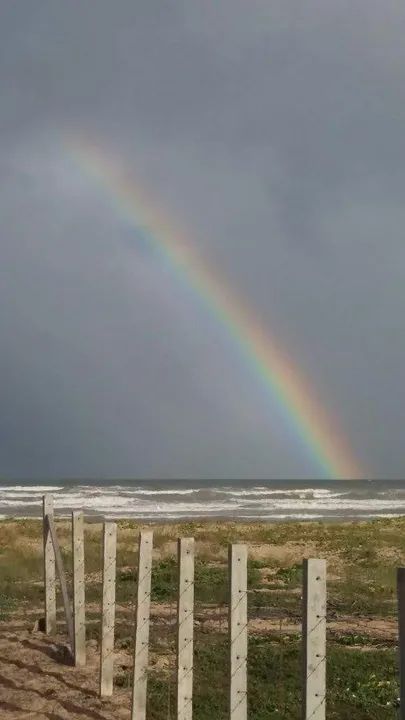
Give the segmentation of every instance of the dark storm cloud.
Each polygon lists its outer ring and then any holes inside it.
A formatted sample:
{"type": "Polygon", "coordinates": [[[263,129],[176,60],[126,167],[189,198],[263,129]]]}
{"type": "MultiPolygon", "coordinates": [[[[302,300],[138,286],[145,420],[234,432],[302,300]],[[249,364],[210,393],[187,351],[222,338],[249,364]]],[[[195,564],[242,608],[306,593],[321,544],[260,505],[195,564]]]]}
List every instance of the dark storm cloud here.
{"type": "Polygon", "coordinates": [[[98,139],[120,157],[177,224],[186,226],[203,256],[216,265],[286,346],[342,425],[360,462],[378,477],[401,477],[404,473],[402,442],[405,339],[403,333],[405,257],[403,200],[405,148],[402,140],[405,104],[403,86],[405,10],[393,2],[238,2],[53,2],[9,4],[0,26],[0,194],[1,232],[0,302],[2,413],[0,424],[0,472],[4,475],[275,476],[310,476],[318,471],[221,328],[163,266],[137,233],[119,216],[107,196],[82,174],[64,145],[65,134],[79,132],[98,139]]]}

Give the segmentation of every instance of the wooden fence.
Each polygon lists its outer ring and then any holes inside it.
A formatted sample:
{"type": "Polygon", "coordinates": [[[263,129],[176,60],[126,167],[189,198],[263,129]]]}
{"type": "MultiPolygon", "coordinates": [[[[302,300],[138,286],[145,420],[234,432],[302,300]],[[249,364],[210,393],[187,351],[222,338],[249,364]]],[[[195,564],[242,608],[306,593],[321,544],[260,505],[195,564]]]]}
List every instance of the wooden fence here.
{"type": "MultiPolygon", "coordinates": [[[[73,590],[73,613],[68,595],[66,579],[54,521],[52,495],[44,495],[43,502],[45,628],[47,634],[56,634],[56,585],[55,568],[58,573],[72,658],[75,666],[84,666],[86,661],[85,631],[84,518],[81,512],[72,512],[73,590]]],[[[321,559],[307,559],[303,561],[302,626],[302,720],[326,720],[326,561],[321,559]]],[[[248,546],[244,544],[230,544],[228,559],[229,593],[228,616],[229,642],[229,695],[228,714],[229,720],[247,720],[248,612],[247,571],[248,546]]],[[[193,703],[194,564],[194,538],[179,538],[177,559],[178,571],[176,675],[176,720],[192,720],[193,703]]],[[[145,720],[146,714],[152,564],[153,531],[140,532],[139,539],[132,693],[130,720],[145,720]]],[[[99,690],[101,697],[111,696],[113,692],[116,558],[117,525],[113,522],[104,522],[101,627],[100,679],[99,690]]],[[[400,701],[400,719],[405,720],[405,567],[398,570],[398,599],[401,697],[400,701]]]]}

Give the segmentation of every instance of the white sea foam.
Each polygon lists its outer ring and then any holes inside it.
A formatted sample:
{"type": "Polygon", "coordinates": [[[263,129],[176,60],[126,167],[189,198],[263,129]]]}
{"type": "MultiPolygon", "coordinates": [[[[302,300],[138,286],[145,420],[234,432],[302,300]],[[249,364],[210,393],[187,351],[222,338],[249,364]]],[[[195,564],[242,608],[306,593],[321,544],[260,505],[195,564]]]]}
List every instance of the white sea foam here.
{"type": "Polygon", "coordinates": [[[5,486],[0,486],[0,492],[15,492],[19,493],[32,495],[34,493],[39,493],[56,492],[62,490],[64,486],[48,486],[34,485],[30,486],[12,485],[7,485],[5,486]]]}
{"type": "Polygon", "coordinates": [[[41,505],[41,500],[25,500],[22,502],[21,500],[11,499],[1,499],[1,503],[0,501],[1,506],[14,506],[18,507],[25,506],[23,507],[36,506],[41,505]]]}
{"type": "Polygon", "coordinates": [[[160,489],[156,490],[137,489],[139,490],[129,491],[133,494],[141,495],[191,495],[200,492],[200,489],[160,489]]]}
{"type": "Polygon", "coordinates": [[[226,488],[218,489],[218,491],[226,495],[240,497],[261,497],[283,495],[283,496],[292,497],[298,496],[303,498],[307,495],[311,495],[315,497],[339,497],[345,494],[350,494],[349,491],[346,493],[339,492],[333,493],[327,489],[315,488],[298,488],[285,490],[277,489],[269,489],[260,487],[247,490],[232,489],[226,488]]]}
{"type": "Polygon", "coordinates": [[[251,520],[255,519],[272,520],[293,519],[297,520],[346,517],[385,517],[405,514],[405,485],[368,484],[332,483],[327,487],[275,483],[264,485],[237,487],[236,485],[187,487],[184,482],[177,487],[174,482],[159,486],[151,484],[105,485],[88,484],[78,485],[60,484],[48,485],[4,485],[0,487],[0,512],[4,515],[26,516],[30,515],[41,516],[42,493],[51,492],[54,496],[56,513],[67,516],[71,510],[82,509],[87,513],[112,517],[132,517],[162,519],[230,517],[251,520]]]}

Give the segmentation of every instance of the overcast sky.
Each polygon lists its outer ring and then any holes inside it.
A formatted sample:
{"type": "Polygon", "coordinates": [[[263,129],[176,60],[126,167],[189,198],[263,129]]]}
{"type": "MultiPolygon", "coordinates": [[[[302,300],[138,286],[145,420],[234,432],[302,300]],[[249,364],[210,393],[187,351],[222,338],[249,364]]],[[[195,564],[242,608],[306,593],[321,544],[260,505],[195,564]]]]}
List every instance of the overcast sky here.
{"type": "Polygon", "coordinates": [[[405,202],[405,89],[405,6],[398,0],[131,0],[21,0],[3,4],[0,26],[0,409],[0,476],[259,478],[319,477],[321,471],[220,325],[162,263],[67,152],[64,137],[76,132],[95,139],[123,162],[176,225],[186,228],[191,240],[240,297],[244,297],[315,388],[325,410],[337,417],[359,463],[375,478],[405,477],[405,202]]]}

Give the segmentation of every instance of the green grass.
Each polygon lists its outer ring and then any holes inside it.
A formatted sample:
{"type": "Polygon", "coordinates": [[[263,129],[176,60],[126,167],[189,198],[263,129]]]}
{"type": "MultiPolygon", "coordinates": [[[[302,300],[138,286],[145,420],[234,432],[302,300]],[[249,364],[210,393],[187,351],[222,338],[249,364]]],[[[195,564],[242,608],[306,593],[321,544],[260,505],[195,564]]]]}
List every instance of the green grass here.
{"type": "Polygon", "coordinates": [[[10,616],[16,605],[15,598],[3,591],[0,594],[0,622],[8,620],[10,616]]]}
{"type": "MultiPolygon", "coordinates": [[[[213,565],[206,561],[195,560],[195,599],[197,603],[215,603],[222,604],[226,602],[228,597],[228,574],[227,567],[222,565],[213,565]]],[[[177,596],[177,560],[170,557],[153,563],[151,595],[152,601],[161,602],[175,601],[177,596]]],[[[117,578],[116,595],[119,602],[135,599],[137,572],[135,568],[130,570],[117,570],[117,578]]],[[[249,565],[248,570],[248,586],[253,589],[260,584],[260,576],[256,568],[249,565]]],[[[99,586],[92,595],[93,599],[101,594],[99,586]]]]}
{"type": "MultiPolygon", "coordinates": [[[[159,553],[153,564],[152,600],[166,609],[159,623],[151,626],[151,663],[148,717],[152,720],[166,720],[170,704],[172,717],[175,704],[174,663],[177,572],[174,541],[177,536],[194,536],[196,540],[195,585],[196,618],[195,651],[194,720],[223,720],[227,717],[228,649],[224,608],[228,598],[227,543],[233,541],[248,542],[251,548],[248,566],[248,609],[251,618],[275,618],[275,628],[263,635],[249,637],[248,684],[249,720],[299,719],[301,706],[301,678],[300,637],[295,624],[290,635],[283,634],[283,622],[299,623],[302,616],[302,556],[326,557],[328,564],[328,617],[338,620],[346,616],[352,624],[338,632],[335,628],[328,631],[327,683],[327,718],[334,720],[393,720],[397,715],[397,656],[394,639],[368,636],[364,631],[364,621],[371,617],[383,619],[396,617],[396,567],[405,564],[405,518],[361,523],[296,523],[240,525],[236,523],[188,523],[155,527],[154,546],[159,553]],[[154,660],[164,658],[165,663],[154,666],[154,660]]],[[[43,609],[42,569],[42,539],[40,522],[30,521],[0,522],[0,621],[7,621],[16,610],[22,614],[26,606],[43,609]]],[[[137,535],[140,525],[133,521],[119,522],[116,593],[118,604],[130,609],[128,613],[117,611],[116,647],[132,653],[137,567],[137,535]]],[[[87,638],[100,640],[99,607],[101,596],[101,526],[87,525],[85,538],[86,596],[90,608],[87,638]]],[[[70,527],[67,523],[57,521],[57,529],[69,584],[72,566],[70,527]]],[[[130,672],[117,666],[117,685],[124,689],[130,686],[130,672]]]]}
{"type": "Polygon", "coordinates": [[[370,646],[380,647],[381,646],[385,646],[388,644],[397,645],[395,640],[388,642],[386,638],[383,642],[380,638],[375,638],[359,633],[350,632],[346,634],[342,634],[333,640],[338,644],[348,647],[356,647],[363,646],[370,649],[370,646]]]}
{"type": "MultiPolygon", "coordinates": [[[[360,523],[286,523],[270,525],[256,523],[247,526],[236,523],[222,523],[215,526],[211,523],[184,523],[177,526],[160,526],[155,529],[154,546],[162,550],[174,541],[177,534],[196,536],[196,565],[195,588],[197,602],[224,603],[227,596],[226,546],[229,541],[236,540],[273,547],[298,545],[304,555],[307,546],[311,548],[311,553],[328,558],[328,567],[334,576],[328,580],[328,598],[331,611],[343,614],[357,614],[386,616],[395,614],[396,567],[405,563],[405,519],[394,519],[360,523]]],[[[6,520],[0,523],[0,585],[18,601],[31,599],[36,602],[41,599],[42,555],[41,523],[33,520],[15,521],[6,520]]],[[[299,590],[302,580],[301,562],[295,559],[285,562],[280,558],[258,559],[253,557],[249,561],[249,588],[254,594],[251,599],[254,604],[261,607],[273,606],[294,613],[299,611],[299,595],[288,596],[287,590],[299,590]]],[[[117,600],[124,602],[134,597],[137,559],[136,541],[139,524],[133,521],[121,521],[119,525],[117,563],[117,600]]],[[[85,539],[85,563],[87,573],[94,577],[87,584],[88,600],[93,601],[99,600],[101,576],[101,526],[87,525],[85,539]]],[[[173,549],[153,564],[152,598],[157,601],[171,601],[175,598],[177,587],[176,561],[173,549]]],[[[69,523],[57,521],[57,527],[67,574],[70,579],[72,562],[69,523]]]]}
{"type": "MultiPolygon", "coordinates": [[[[396,653],[392,650],[374,650],[366,652],[344,648],[332,643],[328,651],[327,680],[327,718],[339,720],[391,720],[397,717],[399,689],[397,679],[396,653]]],[[[267,638],[253,638],[249,640],[248,663],[248,720],[274,720],[279,717],[288,720],[300,720],[302,703],[300,643],[295,639],[285,642],[274,642],[267,638]]],[[[195,639],[194,666],[194,690],[193,699],[195,720],[225,720],[228,716],[228,642],[223,636],[212,634],[210,636],[197,632],[195,639]]],[[[175,708],[175,681],[173,663],[167,672],[150,673],[148,688],[148,716],[153,720],[167,720],[169,707],[175,708]]],[[[130,688],[131,672],[120,674],[119,686],[130,688]]]]}

